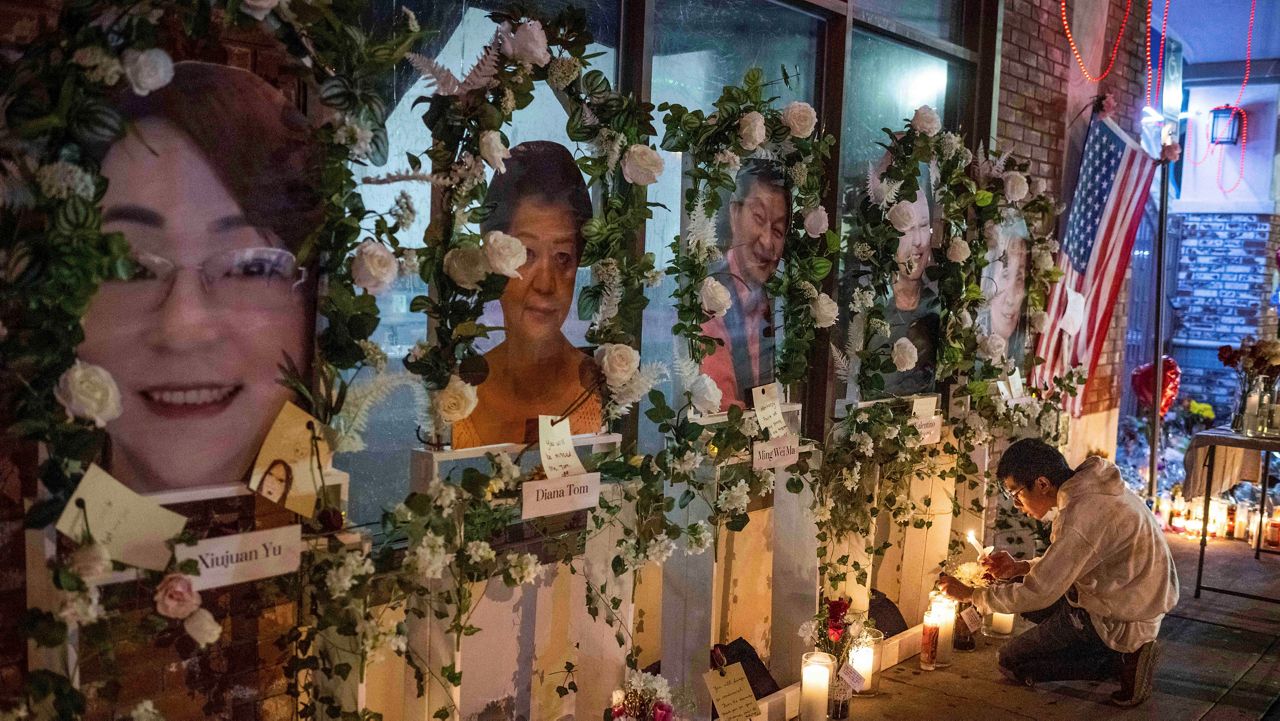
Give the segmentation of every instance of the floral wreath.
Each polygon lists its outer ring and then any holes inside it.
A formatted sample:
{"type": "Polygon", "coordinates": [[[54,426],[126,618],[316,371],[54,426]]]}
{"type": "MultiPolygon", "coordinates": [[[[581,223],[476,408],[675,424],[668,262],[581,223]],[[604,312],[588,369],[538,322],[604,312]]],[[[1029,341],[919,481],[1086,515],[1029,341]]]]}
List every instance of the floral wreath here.
{"type": "MultiPolygon", "coordinates": [[[[108,184],[88,149],[113,142],[126,135],[126,121],[108,99],[125,82],[140,96],[167,86],[174,74],[173,58],[160,46],[164,39],[213,40],[220,25],[263,24],[312,74],[323,104],[335,112],[315,133],[324,153],[317,177],[324,219],[299,250],[299,263],[315,265],[324,279],[318,308],[327,328],[317,339],[315,366],[326,393],[313,393],[288,360],[284,380],[323,422],[340,412],[346,383],[339,373],[377,364],[368,339],[379,322],[372,296],[355,294],[350,256],[365,218],[378,218],[372,244],[395,246],[406,207],[384,214],[364,210],[350,165],[385,157],[384,107],[369,79],[391,68],[423,34],[410,12],[389,38],[372,39],[359,30],[358,7],[321,8],[296,0],[287,7],[272,0],[240,0],[215,13],[212,4],[146,0],[129,3],[68,4],[56,30],[36,40],[12,66],[0,99],[0,216],[6,239],[0,257],[8,283],[0,288],[0,354],[4,359],[3,393],[20,420],[8,429],[17,437],[42,443],[48,452],[38,471],[44,494],[26,513],[27,528],[47,528],[60,517],[103,442],[105,424],[122,414],[119,390],[107,370],[76,360],[81,318],[101,282],[128,278],[135,268],[122,233],[103,233],[100,202],[108,184]]],[[[50,571],[62,601],[56,610],[27,609],[25,626],[38,646],[61,648],[72,630],[102,658],[113,659],[113,613],[102,608],[98,579],[113,568],[125,567],[92,537],[86,518],[83,537],[71,539],[77,548],[54,559],[50,571]]],[[[181,627],[201,648],[215,642],[222,624],[203,608],[188,576],[198,573],[193,563],[171,560],[165,573],[145,572],[143,584],[155,588],[155,612],[146,622],[154,628],[181,627]]],[[[32,671],[16,712],[48,707],[59,719],[77,719],[86,712],[86,696],[72,681],[77,669],[32,671]]],[[[148,700],[133,710],[133,718],[161,718],[148,700]]],[[[108,684],[98,693],[106,698],[119,684],[108,684]]],[[[186,533],[171,543],[194,543],[186,533]]]]}
{"type": "Polygon", "coordinates": [[[424,154],[436,172],[422,172],[422,157],[409,155],[410,171],[367,180],[374,182],[413,180],[432,183],[441,193],[443,219],[428,229],[425,248],[415,252],[413,261],[435,296],[414,297],[409,310],[426,313],[435,331],[434,343],[420,342],[404,361],[408,370],[423,377],[433,393],[432,412],[437,423],[452,424],[469,417],[477,402],[476,389],[462,369],[467,360],[480,356],[474,344],[494,329],[478,323],[486,303],[500,298],[507,281],[524,263],[528,253],[521,240],[495,230],[482,236],[467,229],[466,224],[482,220],[488,213],[484,165],[503,173],[509,152],[502,130],[516,111],[532,102],[535,81],[544,81],[570,109],[566,129],[571,140],[589,143],[596,153],[579,159],[578,166],[603,196],[602,211],[582,226],[585,245],[580,264],[591,268],[594,282],[579,293],[579,316],[590,321],[587,340],[599,345],[595,355],[604,377],[586,393],[607,390],[606,416],[612,420],[623,416],[660,380],[660,366],[639,367],[638,332],[640,317],[647,301],[642,290],[658,281],[651,253],[634,259],[627,244],[651,214],[642,189],[661,175],[663,162],[646,138],[653,134],[652,105],[614,91],[602,72],[590,69],[586,49],[592,40],[583,10],[570,7],[546,21],[519,9],[489,14],[500,26],[473,68],[461,80],[434,60],[411,53],[410,62],[434,88],[424,118],[434,143],[424,154]]]}

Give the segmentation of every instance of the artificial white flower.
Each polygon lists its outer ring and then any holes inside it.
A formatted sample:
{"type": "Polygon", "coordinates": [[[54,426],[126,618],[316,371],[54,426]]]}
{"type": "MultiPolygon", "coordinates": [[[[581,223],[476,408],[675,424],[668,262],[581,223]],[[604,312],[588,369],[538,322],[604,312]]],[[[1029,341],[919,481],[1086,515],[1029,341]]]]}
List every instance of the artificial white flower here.
{"type": "Polygon", "coordinates": [[[695,451],[687,450],[677,456],[672,458],[670,462],[670,468],[673,474],[692,475],[703,462],[703,456],[695,451]]]}
{"type": "Polygon", "coordinates": [[[722,402],[722,391],[712,378],[703,372],[689,386],[688,391],[691,397],[691,401],[695,409],[701,414],[712,414],[720,411],[722,402]]]}
{"type": "Polygon", "coordinates": [[[356,342],[363,352],[363,359],[365,364],[374,368],[376,372],[381,373],[386,370],[388,359],[386,352],[374,341],[368,339],[364,339],[356,342]]]}
{"type": "Polygon", "coordinates": [[[579,77],[582,67],[581,63],[575,58],[571,56],[554,57],[548,65],[547,82],[554,90],[562,90],[579,77]]]}
{"type": "Polygon", "coordinates": [[[899,201],[891,207],[886,216],[886,218],[899,233],[905,233],[914,228],[917,221],[915,210],[912,203],[905,201],[899,201]]]}
{"type": "Polygon", "coordinates": [[[817,122],[817,116],[813,107],[807,103],[800,101],[793,101],[784,108],[781,117],[782,121],[789,129],[793,137],[800,138],[808,138],[815,130],[817,122]]]}
{"type": "Polygon", "coordinates": [[[804,210],[804,226],[806,234],[810,237],[816,238],[826,233],[829,227],[829,221],[827,213],[824,207],[820,205],[804,210]]]}
{"type": "Polygon", "coordinates": [[[167,86],[172,80],[174,73],[174,63],[169,54],[161,48],[151,48],[144,51],[139,51],[132,49],[125,50],[122,56],[122,63],[125,75],[129,81],[134,93],[139,96],[146,96],[151,92],[167,86]]]}
{"type": "Polygon", "coordinates": [[[1045,179],[1037,177],[1032,180],[1030,186],[1030,193],[1033,197],[1043,195],[1047,192],[1047,184],[1045,179]]]}
{"type": "Polygon", "coordinates": [[[776,480],[776,476],[773,470],[769,469],[762,469],[759,473],[761,487],[758,491],[758,496],[762,498],[773,492],[775,487],[776,480]]]}
{"type": "Polygon", "coordinates": [[[352,281],[371,295],[379,295],[388,290],[400,275],[399,262],[392,251],[384,245],[372,239],[366,239],[355,251],[351,265],[352,281]]]}
{"type": "Polygon", "coordinates": [[[36,171],[36,180],[42,193],[50,198],[68,199],[74,195],[91,201],[96,193],[93,177],[76,164],[68,161],[57,161],[50,164],[42,166],[36,171]]]}
{"type": "Polygon", "coordinates": [[[510,158],[510,151],[504,143],[501,134],[495,130],[487,130],[482,132],[479,143],[481,156],[485,162],[498,173],[505,173],[505,159],[510,158]]]}
{"type": "Polygon", "coordinates": [[[741,159],[739,155],[731,150],[722,150],[716,154],[714,161],[717,165],[721,166],[731,173],[735,173],[741,168],[741,159]]]}
{"type": "Polygon", "coordinates": [[[87,77],[90,81],[100,83],[107,86],[114,86],[124,74],[124,68],[117,58],[103,47],[99,46],[80,47],[72,56],[72,62],[85,68],[87,77]]]}
{"type": "Polygon", "coordinates": [[[521,23],[512,33],[509,24],[503,23],[503,51],[505,55],[518,62],[541,67],[547,65],[551,60],[545,31],[540,21],[532,20],[521,23]]]}
{"type": "Polygon", "coordinates": [[[63,593],[62,601],[57,613],[58,618],[70,628],[74,628],[93,625],[104,618],[106,614],[100,603],[100,591],[97,585],[87,587],[85,591],[63,593]]]}
{"type": "Polygon", "coordinates": [[[1051,252],[1046,249],[1038,247],[1032,251],[1032,264],[1035,270],[1042,272],[1050,270],[1054,267],[1054,260],[1051,252]]]}
{"type": "Polygon", "coordinates": [[[440,579],[449,562],[451,556],[447,552],[444,538],[429,531],[423,537],[420,542],[407,553],[405,561],[408,566],[416,571],[425,580],[440,579]]]}
{"type": "Polygon", "coordinates": [[[813,620],[807,620],[800,625],[798,629],[798,636],[805,641],[816,643],[817,635],[817,622],[813,620]]]}
{"type": "Polygon", "coordinates": [[[702,308],[710,317],[715,318],[724,316],[730,308],[732,302],[729,290],[721,283],[713,277],[708,276],[703,281],[699,289],[699,297],[702,308]]]}
{"type": "Polygon", "coordinates": [[[1029,190],[1028,182],[1026,178],[1022,173],[1015,171],[1008,171],[1003,174],[1004,195],[1008,201],[1017,203],[1027,197],[1029,190]]]}
{"type": "Polygon", "coordinates": [[[521,472],[520,468],[511,458],[507,453],[500,452],[493,454],[495,468],[497,475],[497,479],[502,482],[504,486],[509,485],[513,485],[515,481],[519,479],[521,472]]]}
{"type": "Polygon", "coordinates": [[[971,250],[969,245],[962,237],[956,236],[951,239],[947,249],[947,256],[948,260],[954,263],[961,263],[967,260],[971,255],[971,250]]]}
{"type": "Polygon", "coordinates": [[[911,121],[911,127],[918,132],[924,135],[931,137],[935,135],[941,130],[942,124],[938,115],[929,105],[921,105],[915,112],[911,121]]]}
{"type": "Polygon", "coordinates": [[[496,560],[496,553],[486,541],[474,540],[467,543],[465,548],[465,552],[470,562],[477,565],[490,562],[496,560]]]}
{"type": "Polygon", "coordinates": [[[264,20],[271,11],[274,10],[281,0],[242,0],[240,8],[241,12],[249,15],[259,21],[264,20]]]}
{"type": "Polygon", "coordinates": [[[649,542],[645,557],[646,561],[651,563],[662,564],[671,556],[675,549],[675,543],[668,537],[664,535],[656,537],[649,542]]]}
{"type": "MultiPolygon", "coordinates": [[[[651,288],[655,288],[660,285],[664,276],[664,272],[659,269],[654,269],[645,273],[643,280],[646,287],[651,288]]],[[[0,340],[4,340],[1,336],[0,340]]]]}
{"type": "Polygon", "coordinates": [[[405,503],[400,502],[392,509],[391,513],[392,517],[396,524],[403,524],[411,522],[417,516],[405,503]]]}
{"type": "Polygon", "coordinates": [[[884,319],[874,318],[869,321],[868,327],[871,337],[881,336],[887,338],[890,332],[889,324],[884,319]]]}
{"type": "Polygon", "coordinates": [[[525,585],[535,582],[545,570],[535,555],[530,553],[507,554],[507,563],[511,577],[516,585],[525,585]]]}
{"type": "Polygon", "coordinates": [[[811,301],[810,307],[816,328],[826,328],[832,326],[836,322],[839,310],[836,302],[825,293],[819,293],[817,297],[811,301]]]}
{"type": "Polygon", "coordinates": [[[995,334],[990,334],[979,337],[977,350],[980,357],[986,360],[997,362],[1003,360],[1007,352],[1007,340],[1002,336],[995,334]]]}
{"type": "Polygon", "coordinates": [[[452,485],[439,480],[436,480],[429,483],[425,493],[432,501],[432,503],[444,513],[450,512],[457,498],[458,490],[452,485]]]}
{"type": "Polygon", "coordinates": [[[687,552],[692,555],[698,555],[706,551],[710,546],[713,539],[711,530],[709,525],[703,521],[699,521],[687,527],[686,532],[687,543],[686,544],[687,552]]]}
{"type": "Polygon", "coordinates": [[[721,511],[733,515],[738,515],[746,512],[750,499],[749,487],[745,480],[740,480],[733,486],[722,489],[718,495],[716,506],[721,511]]]}
{"type": "Polygon", "coordinates": [[[961,309],[954,314],[954,316],[962,328],[969,328],[973,326],[973,318],[971,313],[966,309],[961,309]]]}
{"type": "Polygon", "coordinates": [[[372,151],[373,131],[353,116],[344,115],[340,123],[334,131],[334,142],[347,147],[351,158],[359,160],[367,158],[372,151]]]}
{"type": "Polygon", "coordinates": [[[110,553],[104,545],[93,540],[79,547],[70,555],[70,570],[84,581],[88,582],[109,572],[112,567],[112,561],[110,553]]]}
{"type": "Polygon", "coordinates": [[[808,166],[801,162],[799,162],[787,168],[787,176],[791,179],[793,187],[799,187],[803,186],[807,179],[808,175],[808,166]]]}
{"type": "Polygon", "coordinates": [[[220,638],[222,631],[222,626],[207,609],[201,608],[194,612],[183,621],[183,627],[186,633],[196,642],[199,647],[203,648],[214,643],[220,638]]]}
{"type": "Polygon", "coordinates": [[[626,150],[621,162],[624,179],[631,184],[645,186],[654,183],[664,170],[664,161],[657,151],[647,145],[637,143],[632,145],[626,150]]]}
{"type": "Polygon", "coordinates": [[[632,377],[629,381],[617,388],[610,389],[612,395],[608,409],[611,418],[619,418],[628,413],[632,405],[638,402],[648,394],[666,375],[666,369],[658,363],[651,363],[643,366],[632,377]]]}
{"type": "Polygon", "coordinates": [[[858,242],[854,244],[852,251],[857,259],[864,262],[869,260],[874,256],[874,251],[870,245],[864,242],[858,242]]]}
{"type": "Polygon", "coordinates": [[[435,392],[433,400],[435,413],[444,423],[456,423],[470,416],[478,403],[476,387],[465,382],[458,375],[451,375],[448,383],[445,388],[435,392]]]}
{"type": "Polygon", "coordinates": [[[1044,332],[1048,325],[1048,314],[1042,310],[1032,311],[1027,322],[1032,333],[1040,334],[1044,332]]]}
{"type": "Polygon", "coordinates": [[[528,261],[528,249],[520,239],[497,230],[493,230],[485,235],[483,248],[488,271],[512,278],[522,278],[518,270],[528,261]]]}
{"type": "Polygon", "coordinates": [[[416,219],[416,209],[411,197],[407,191],[402,190],[398,194],[395,200],[395,207],[390,210],[389,213],[395,222],[402,228],[412,225],[416,219]]]}
{"type": "Polygon", "coordinates": [[[491,271],[486,250],[473,245],[465,245],[450,249],[445,255],[443,263],[446,275],[462,289],[474,291],[479,289],[480,284],[491,271]]]}
{"type": "Polygon", "coordinates": [[[165,721],[164,717],[155,707],[151,700],[143,700],[133,707],[129,714],[130,721],[165,721]]]}
{"type": "Polygon", "coordinates": [[[339,598],[346,596],[360,576],[365,576],[374,573],[374,567],[371,559],[361,551],[349,551],[342,554],[341,560],[330,567],[327,571],[325,577],[326,587],[332,597],[339,598]]]}
{"type": "Polygon", "coordinates": [[[938,141],[938,147],[940,155],[944,161],[951,158],[961,151],[964,147],[962,138],[958,134],[947,131],[940,134],[938,141]]]}
{"type": "Polygon", "coordinates": [[[966,147],[961,147],[959,151],[959,165],[965,168],[969,167],[973,160],[973,153],[966,147]]]}
{"type": "Polygon", "coordinates": [[[629,382],[639,369],[640,363],[640,353],[629,345],[617,343],[606,343],[598,347],[594,355],[595,360],[605,377],[606,382],[611,389],[620,387],[629,382]]]}
{"type": "Polygon", "coordinates": [[[756,111],[752,111],[740,117],[738,126],[740,143],[744,150],[749,151],[756,150],[767,138],[767,133],[764,116],[756,111]]]}
{"type": "Polygon", "coordinates": [[[109,372],[101,367],[77,360],[62,375],[54,392],[55,397],[71,417],[93,421],[98,428],[104,428],[107,423],[122,415],[122,402],[118,387],[109,372]]]}
{"type": "Polygon", "coordinates": [[[851,294],[850,307],[851,312],[856,314],[861,313],[871,308],[874,303],[874,291],[870,288],[863,287],[855,289],[851,294]]]}
{"type": "Polygon", "coordinates": [[[915,346],[909,338],[904,337],[899,339],[893,344],[892,351],[892,359],[898,372],[905,372],[911,370],[916,366],[918,359],[918,352],[915,346]]]}

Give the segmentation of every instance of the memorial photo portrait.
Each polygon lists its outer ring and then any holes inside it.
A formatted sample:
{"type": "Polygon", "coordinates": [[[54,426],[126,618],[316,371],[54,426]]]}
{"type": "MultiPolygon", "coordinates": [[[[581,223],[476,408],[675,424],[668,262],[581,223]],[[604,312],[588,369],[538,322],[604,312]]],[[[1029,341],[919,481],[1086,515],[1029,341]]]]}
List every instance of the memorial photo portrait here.
{"type": "MultiPolygon", "coordinates": [[[[927,271],[932,262],[932,246],[934,234],[939,233],[937,212],[932,201],[931,175],[927,166],[920,165],[920,188],[910,205],[913,211],[914,224],[900,236],[895,257],[897,268],[885,306],[885,317],[890,333],[887,343],[890,348],[901,338],[907,338],[916,349],[917,361],[913,368],[884,374],[886,396],[903,396],[932,391],[934,384],[939,326],[936,284],[928,278],[927,271]]],[[[877,168],[875,172],[882,172],[883,168],[877,168]]]]}
{"type": "Polygon", "coordinates": [[[127,92],[116,100],[128,123],[126,135],[101,152],[102,171],[109,184],[102,201],[104,231],[122,233],[129,245],[134,268],[131,278],[103,283],[83,318],[84,340],[76,351],[81,359],[109,370],[122,395],[123,415],[107,424],[106,470],[134,491],[150,492],[244,483],[265,436],[292,392],[279,383],[286,358],[307,373],[314,329],[314,274],[301,267],[295,254],[321,221],[322,203],[309,182],[322,159],[306,119],[278,90],[248,71],[202,62],[180,62],[169,85],[141,97],[127,92]]]}
{"type": "Polygon", "coordinates": [[[991,252],[990,263],[984,268],[982,281],[984,296],[988,298],[988,305],[980,315],[979,321],[985,332],[1004,338],[1007,343],[1008,357],[1020,367],[1026,356],[1027,319],[1025,310],[1027,293],[1026,277],[1028,260],[1028,230],[1025,220],[1015,217],[996,227],[999,241],[997,250],[991,252]]]}

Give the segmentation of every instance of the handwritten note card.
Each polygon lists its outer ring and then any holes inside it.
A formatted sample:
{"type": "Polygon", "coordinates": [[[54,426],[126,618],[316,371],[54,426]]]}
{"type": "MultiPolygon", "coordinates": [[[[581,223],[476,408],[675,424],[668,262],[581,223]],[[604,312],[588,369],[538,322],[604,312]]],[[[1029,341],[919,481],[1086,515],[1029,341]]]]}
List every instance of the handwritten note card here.
{"type": "Polygon", "coordinates": [[[585,471],[573,445],[570,435],[570,422],[566,419],[556,424],[554,416],[541,415],[539,419],[539,441],[542,464],[548,479],[557,479],[575,475],[583,475],[585,471]]]}
{"type": "Polygon", "coordinates": [[[854,667],[852,663],[846,662],[842,666],[838,674],[839,679],[852,689],[860,689],[864,688],[865,680],[862,675],[854,667]]]}
{"type": "Polygon", "coordinates": [[[590,473],[553,479],[534,481],[526,481],[521,485],[522,495],[522,520],[525,520],[595,507],[599,503],[600,489],[600,473],[590,473]]]}
{"type": "Polygon", "coordinates": [[[760,708],[740,663],[724,666],[723,675],[719,669],[712,669],[703,675],[716,709],[723,721],[736,721],[753,718],[762,714],[760,708]]]}
{"type": "Polygon", "coordinates": [[[928,418],[934,415],[937,408],[938,400],[938,396],[933,394],[927,394],[913,398],[912,403],[912,415],[916,418],[928,418]]]}
{"type": "Polygon", "coordinates": [[[982,617],[973,606],[970,606],[960,613],[961,618],[971,633],[976,633],[981,629],[982,623],[982,617]]]}
{"type": "Polygon", "coordinates": [[[765,385],[753,388],[752,391],[757,423],[761,428],[768,429],[770,438],[778,438],[791,432],[783,416],[780,401],[779,386],[775,383],[765,385]]]}
{"type": "Polygon", "coordinates": [[[175,556],[179,562],[195,558],[199,567],[199,575],[191,578],[195,590],[216,588],[290,573],[299,569],[301,549],[301,525],[291,526],[201,540],[195,546],[175,545],[175,556]]]}
{"type": "Polygon", "coordinates": [[[89,530],[96,541],[106,546],[113,559],[132,566],[152,570],[162,570],[168,565],[170,550],[165,543],[179,535],[185,526],[187,519],[130,490],[97,465],[91,465],[67,505],[56,525],[57,530],[79,543],[85,535],[85,520],[87,515],[89,530]]]}

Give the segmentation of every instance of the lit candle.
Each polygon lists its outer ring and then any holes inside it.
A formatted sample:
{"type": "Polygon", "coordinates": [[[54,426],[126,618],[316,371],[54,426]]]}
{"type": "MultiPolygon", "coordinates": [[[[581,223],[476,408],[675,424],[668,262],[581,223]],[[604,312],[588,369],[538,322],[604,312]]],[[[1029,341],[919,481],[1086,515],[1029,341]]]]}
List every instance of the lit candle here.
{"type": "Polygon", "coordinates": [[[862,680],[855,684],[853,690],[858,693],[863,693],[870,689],[875,670],[875,649],[873,645],[865,645],[852,648],[849,654],[849,663],[862,680]]]}
{"type": "Polygon", "coordinates": [[[985,554],[983,547],[978,542],[975,534],[973,530],[969,530],[967,533],[967,539],[969,543],[977,552],[979,559],[981,559],[985,554]]]}
{"type": "Polygon", "coordinates": [[[930,671],[937,668],[940,643],[941,629],[943,621],[940,605],[931,603],[924,616],[922,628],[921,646],[919,658],[920,669],[930,671]]]}
{"type": "Polygon", "coordinates": [[[1007,635],[1013,632],[1014,614],[995,612],[992,615],[991,627],[993,632],[997,634],[1007,635]]]}
{"type": "Polygon", "coordinates": [[[818,652],[805,653],[802,662],[802,680],[800,714],[801,721],[826,721],[829,699],[828,695],[835,658],[829,654],[818,652]]]}
{"type": "Polygon", "coordinates": [[[931,607],[937,619],[939,632],[938,646],[935,666],[950,666],[953,651],[954,635],[954,628],[956,617],[956,605],[954,601],[943,594],[934,594],[931,601],[931,607]]]}

